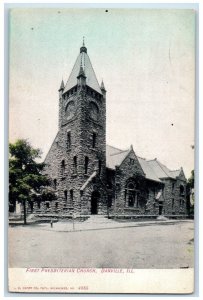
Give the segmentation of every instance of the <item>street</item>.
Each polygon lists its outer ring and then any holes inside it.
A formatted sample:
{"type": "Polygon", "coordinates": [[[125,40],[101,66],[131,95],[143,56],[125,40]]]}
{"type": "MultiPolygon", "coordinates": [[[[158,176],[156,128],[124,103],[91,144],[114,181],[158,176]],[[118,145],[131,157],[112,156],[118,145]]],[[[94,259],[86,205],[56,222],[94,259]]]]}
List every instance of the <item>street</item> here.
{"type": "Polygon", "coordinates": [[[194,222],[190,220],[179,220],[167,222],[141,222],[135,226],[132,221],[129,226],[123,227],[122,223],[114,227],[101,228],[73,231],[67,231],[62,229],[66,226],[65,221],[54,225],[55,230],[52,231],[49,224],[42,224],[25,226],[19,226],[9,227],[9,267],[20,267],[24,268],[33,267],[49,267],[104,268],[133,268],[137,269],[146,268],[189,268],[194,267],[194,222]]]}

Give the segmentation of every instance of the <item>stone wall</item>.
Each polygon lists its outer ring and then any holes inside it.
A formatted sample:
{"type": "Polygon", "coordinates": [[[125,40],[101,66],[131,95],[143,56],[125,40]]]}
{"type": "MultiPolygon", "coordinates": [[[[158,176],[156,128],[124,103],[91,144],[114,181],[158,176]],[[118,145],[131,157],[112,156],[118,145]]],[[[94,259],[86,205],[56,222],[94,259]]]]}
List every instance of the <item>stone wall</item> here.
{"type": "Polygon", "coordinates": [[[177,180],[166,178],[168,179],[163,179],[164,185],[165,183],[164,194],[164,214],[167,215],[183,215],[187,213],[186,210],[186,182],[182,180],[178,179],[177,180]],[[185,191],[183,195],[180,194],[180,188],[181,184],[184,188],[184,192],[185,191]]]}
{"type": "MultiPolygon", "coordinates": [[[[145,175],[137,158],[132,148],[127,156],[122,163],[113,170],[106,169],[106,101],[105,92],[101,95],[86,86],[82,87],[76,86],[65,94],[59,91],[59,130],[55,139],[45,160],[46,166],[44,173],[48,175],[52,181],[52,185],[56,192],[57,200],[50,202],[34,203],[33,208],[33,212],[37,214],[54,214],[60,216],[70,216],[74,214],[87,215],[91,214],[92,196],[94,192],[98,192],[98,214],[137,215],[157,216],[161,213],[165,215],[181,215],[186,214],[186,197],[185,192],[180,193],[180,185],[185,190],[186,182],[182,172],[177,180],[167,178],[162,180],[162,183],[153,181],[146,179],[145,175]],[[127,186],[129,182],[132,182],[136,188],[136,197],[134,205],[129,205],[129,193],[127,186]],[[87,173],[85,170],[85,162],[88,157],[88,164],[87,173]],[[97,174],[89,181],[94,172],[97,174]],[[68,134],[70,134],[70,146],[68,140],[68,134]],[[162,191],[161,196],[157,200],[157,196],[162,191]],[[67,107],[71,107],[70,111],[67,107]]],[[[32,209],[28,207],[29,213],[32,209]]]]}
{"type": "Polygon", "coordinates": [[[146,179],[144,174],[133,150],[129,154],[123,162],[120,167],[116,167],[116,171],[108,170],[107,168],[107,182],[111,186],[107,193],[112,199],[112,204],[109,210],[110,214],[121,215],[136,215],[157,216],[160,214],[167,216],[186,215],[186,198],[185,194],[186,190],[186,181],[182,178],[177,178],[177,180],[170,178],[163,179],[161,182],[157,182],[146,179]],[[136,192],[135,202],[133,207],[128,204],[128,196],[126,192],[127,183],[131,180],[135,185],[140,184],[136,192]],[[180,196],[180,186],[183,185],[184,191],[180,196]],[[133,164],[129,163],[132,159],[135,160],[133,164]],[[137,196],[139,201],[137,203],[137,196]]]}
{"type": "Polygon", "coordinates": [[[137,188],[137,184],[139,184],[139,186],[143,186],[143,191],[144,189],[145,175],[143,171],[133,150],[132,148],[131,150],[119,167],[116,167],[115,176],[115,194],[114,198],[113,209],[115,214],[123,215],[128,214],[138,214],[142,211],[136,206],[136,202],[133,207],[129,207],[128,205],[128,201],[126,193],[126,186],[128,181],[131,180],[136,188],[137,188]]]}

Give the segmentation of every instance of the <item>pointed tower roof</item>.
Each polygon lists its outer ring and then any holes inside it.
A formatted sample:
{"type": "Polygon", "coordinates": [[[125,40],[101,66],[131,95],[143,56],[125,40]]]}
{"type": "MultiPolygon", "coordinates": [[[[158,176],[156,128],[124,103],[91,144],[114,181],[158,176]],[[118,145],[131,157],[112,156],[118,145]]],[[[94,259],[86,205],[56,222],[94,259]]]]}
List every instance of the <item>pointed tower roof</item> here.
{"type": "Polygon", "coordinates": [[[106,91],[103,80],[102,80],[100,88],[102,88],[100,89],[106,91]]]}
{"type": "Polygon", "coordinates": [[[60,90],[64,90],[64,82],[62,78],[61,84],[59,90],[60,92],[60,90]]]}
{"type": "Polygon", "coordinates": [[[86,77],[86,85],[93,89],[99,93],[102,94],[101,89],[98,82],[93,68],[91,62],[87,53],[87,49],[84,44],[84,42],[83,40],[83,45],[80,49],[80,53],[77,58],[71,73],[67,82],[65,86],[64,93],[66,92],[76,85],[77,85],[77,78],[80,73],[81,65],[86,77]]]}

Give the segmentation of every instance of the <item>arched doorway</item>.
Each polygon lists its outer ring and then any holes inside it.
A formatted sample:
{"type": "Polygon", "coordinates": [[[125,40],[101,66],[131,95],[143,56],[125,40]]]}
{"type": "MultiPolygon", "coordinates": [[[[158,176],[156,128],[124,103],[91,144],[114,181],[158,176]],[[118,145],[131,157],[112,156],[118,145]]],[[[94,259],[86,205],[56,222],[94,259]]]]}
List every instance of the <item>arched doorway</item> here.
{"type": "Polygon", "coordinates": [[[94,191],[93,193],[92,191],[91,202],[91,214],[95,215],[96,214],[98,213],[98,202],[100,197],[100,193],[98,191],[94,191]]]}
{"type": "Polygon", "coordinates": [[[159,204],[159,215],[162,215],[163,209],[163,201],[160,201],[159,204]]]}

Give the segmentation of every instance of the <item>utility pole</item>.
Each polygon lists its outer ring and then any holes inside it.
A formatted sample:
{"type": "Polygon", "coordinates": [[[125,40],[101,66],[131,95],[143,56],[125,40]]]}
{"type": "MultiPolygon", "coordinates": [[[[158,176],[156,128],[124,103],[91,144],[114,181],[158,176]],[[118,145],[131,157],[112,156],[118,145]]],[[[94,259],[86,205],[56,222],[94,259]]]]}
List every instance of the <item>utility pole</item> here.
{"type": "Polygon", "coordinates": [[[26,216],[26,200],[25,198],[23,202],[24,208],[24,225],[27,225],[26,216]]]}
{"type": "Polygon", "coordinates": [[[72,221],[73,219],[73,232],[75,230],[74,219],[75,216],[73,212],[72,221]]]}
{"type": "Polygon", "coordinates": [[[73,232],[75,229],[74,219],[75,217],[75,211],[74,198],[73,200],[73,212],[72,216],[73,226],[73,232]]]}
{"type": "Polygon", "coordinates": [[[107,194],[107,202],[106,200],[107,204],[107,217],[109,220],[109,196],[107,194]]]}
{"type": "Polygon", "coordinates": [[[115,191],[114,205],[114,219],[116,219],[116,212],[117,214],[116,209],[116,204],[117,192],[115,191]]]}

